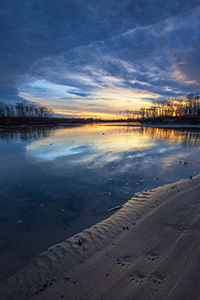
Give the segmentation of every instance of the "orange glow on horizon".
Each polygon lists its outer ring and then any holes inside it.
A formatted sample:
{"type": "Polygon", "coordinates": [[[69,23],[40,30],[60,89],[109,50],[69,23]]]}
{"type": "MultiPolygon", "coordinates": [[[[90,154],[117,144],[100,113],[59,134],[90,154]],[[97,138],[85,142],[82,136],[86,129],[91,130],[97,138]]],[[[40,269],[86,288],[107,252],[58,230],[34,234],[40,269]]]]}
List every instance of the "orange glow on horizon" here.
{"type": "Polygon", "coordinates": [[[73,115],[72,119],[73,118],[89,118],[106,119],[116,119],[116,113],[91,113],[84,111],[70,111],[64,110],[62,111],[54,109],[54,113],[63,115],[67,117],[69,117],[69,115],[73,115]]]}
{"type": "MultiPolygon", "coordinates": [[[[125,112],[123,111],[129,110],[131,111],[140,110],[141,107],[149,108],[153,104],[152,100],[158,99],[161,95],[152,92],[147,90],[134,89],[130,89],[123,87],[115,87],[117,86],[99,88],[94,92],[93,92],[87,97],[81,97],[74,95],[70,94],[66,98],[67,92],[66,90],[63,94],[63,89],[59,90],[55,90],[59,88],[52,83],[49,83],[41,81],[38,88],[42,86],[42,84],[46,84],[48,87],[52,85],[51,93],[49,96],[44,93],[40,92],[40,89],[37,90],[37,85],[35,90],[25,91],[19,93],[19,96],[29,101],[39,103],[37,104],[48,106],[52,108],[56,114],[63,115],[67,117],[82,118],[90,118],[113,119],[117,118],[120,111],[125,112]]],[[[111,80],[108,76],[108,80],[112,81],[111,80]]]]}

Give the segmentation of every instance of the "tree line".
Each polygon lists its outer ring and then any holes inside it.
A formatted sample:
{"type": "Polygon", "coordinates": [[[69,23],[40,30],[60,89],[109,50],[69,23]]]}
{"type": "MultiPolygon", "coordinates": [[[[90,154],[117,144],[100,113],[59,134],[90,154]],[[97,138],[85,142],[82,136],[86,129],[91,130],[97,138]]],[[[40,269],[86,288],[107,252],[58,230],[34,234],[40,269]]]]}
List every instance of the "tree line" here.
{"type": "Polygon", "coordinates": [[[138,110],[129,110],[127,109],[123,111],[119,111],[117,115],[118,120],[119,119],[133,119],[146,118],[167,117],[190,116],[200,116],[200,96],[197,94],[190,94],[186,96],[188,97],[181,97],[171,98],[161,101],[156,102],[156,103],[149,108],[145,108],[143,107],[138,110]]]}
{"type": "Polygon", "coordinates": [[[30,104],[24,101],[22,102],[18,102],[15,104],[14,105],[10,104],[6,104],[5,102],[1,101],[0,104],[0,117],[50,117],[53,115],[54,111],[50,108],[49,107],[36,104],[30,104]]]}

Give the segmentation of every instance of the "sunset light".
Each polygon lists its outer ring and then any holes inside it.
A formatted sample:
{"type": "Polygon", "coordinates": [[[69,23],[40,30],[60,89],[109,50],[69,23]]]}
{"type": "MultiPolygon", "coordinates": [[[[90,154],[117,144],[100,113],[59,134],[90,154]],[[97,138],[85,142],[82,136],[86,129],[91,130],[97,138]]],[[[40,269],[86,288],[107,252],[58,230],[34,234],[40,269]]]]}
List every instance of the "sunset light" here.
{"type": "Polygon", "coordinates": [[[200,86],[200,0],[0,0],[0,212],[0,300],[200,300],[200,86]]]}

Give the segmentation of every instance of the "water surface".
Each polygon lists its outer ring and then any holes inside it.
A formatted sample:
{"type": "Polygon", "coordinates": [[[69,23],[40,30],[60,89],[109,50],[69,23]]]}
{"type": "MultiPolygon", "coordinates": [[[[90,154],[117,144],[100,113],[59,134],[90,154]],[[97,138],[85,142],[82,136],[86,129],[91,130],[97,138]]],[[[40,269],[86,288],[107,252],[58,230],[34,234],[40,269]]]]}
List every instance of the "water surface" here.
{"type": "Polygon", "coordinates": [[[121,205],[131,198],[136,192],[153,188],[185,178],[193,177],[200,172],[200,131],[191,129],[187,130],[162,129],[154,128],[144,128],[137,126],[118,126],[109,124],[97,125],[91,125],[49,129],[44,127],[0,132],[0,263],[1,267],[0,274],[0,280],[4,279],[17,271],[27,264],[33,258],[51,246],[63,240],[109,216],[108,210],[114,206],[121,205]]]}

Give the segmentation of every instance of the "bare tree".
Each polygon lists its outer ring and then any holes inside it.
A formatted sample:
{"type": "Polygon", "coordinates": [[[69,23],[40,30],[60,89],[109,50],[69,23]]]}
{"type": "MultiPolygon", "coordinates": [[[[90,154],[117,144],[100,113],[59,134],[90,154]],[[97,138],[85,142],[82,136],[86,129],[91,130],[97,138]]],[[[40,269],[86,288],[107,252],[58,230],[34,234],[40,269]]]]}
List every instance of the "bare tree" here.
{"type": "Polygon", "coordinates": [[[53,115],[54,111],[49,107],[38,105],[29,104],[24,101],[22,102],[17,102],[14,106],[12,105],[6,104],[2,101],[1,103],[0,101],[0,117],[49,117],[53,115]]]}
{"type": "Polygon", "coordinates": [[[6,116],[6,112],[5,103],[1,101],[0,104],[0,117],[2,117],[6,116]]]}

